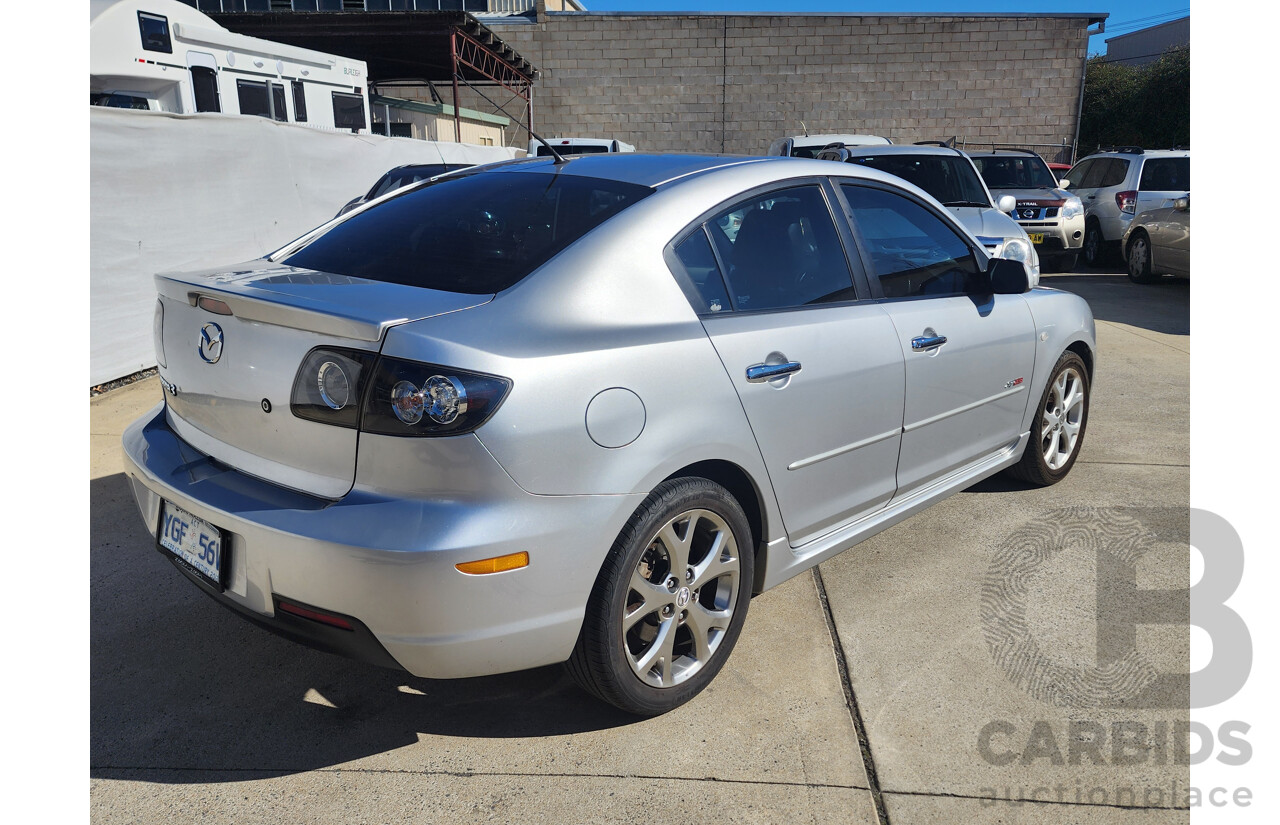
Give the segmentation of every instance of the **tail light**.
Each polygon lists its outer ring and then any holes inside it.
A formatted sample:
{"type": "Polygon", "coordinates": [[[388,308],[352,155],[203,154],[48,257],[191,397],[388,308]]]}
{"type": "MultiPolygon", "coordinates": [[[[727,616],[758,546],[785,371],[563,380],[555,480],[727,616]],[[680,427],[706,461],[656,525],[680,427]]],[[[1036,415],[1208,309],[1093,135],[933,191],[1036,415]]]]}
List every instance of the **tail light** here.
{"type": "Polygon", "coordinates": [[[159,366],[163,368],[167,368],[167,362],[164,348],[163,333],[164,311],[163,303],[158,298],[153,318],[153,339],[156,358],[159,366]]]}
{"type": "Polygon", "coordinates": [[[1115,199],[1118,206],[1123,213],[1133,214],[1135,211],[1136,203],[1138,192],[1130,190],[1120,192],[1115,195],[1115,199]]]}
{"type": "Polygon", "coordinates": [[[473,431],[494,414],[512,386],[508,379],[435,365],[384,357],[378,363],[364,407],[360,428],[363,432],[401,436],[440,436],[461,434],[473,431]]]}
{"type": "Polygon", "coordinates": [[[334,348],[319,348],[308,353],[296,376],[291,397],[291,408],[295,416],[313,421],[351,428],[358,428],[360,410],[368,373],[376,357],[376,353],[334,348]]]}

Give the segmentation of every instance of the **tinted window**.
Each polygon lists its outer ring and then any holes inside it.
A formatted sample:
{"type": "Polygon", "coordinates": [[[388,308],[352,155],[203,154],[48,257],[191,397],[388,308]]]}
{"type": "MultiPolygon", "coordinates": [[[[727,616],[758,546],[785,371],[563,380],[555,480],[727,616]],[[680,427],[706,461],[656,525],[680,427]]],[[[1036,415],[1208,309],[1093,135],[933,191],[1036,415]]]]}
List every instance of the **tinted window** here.
{"type": "Polygon", "coordinates": [[[256,82],[237,79],[237,92],[240,114],[246,115],[270,117],[267,89],[265,82],[256,82]]]}
{"type": "Polygon", "coordinates": [[[274,119],[283,122],[287,122],[288,118],[285,100],[285,93],[284,88],[281,84],[275,83],[271,83],[271,88],[272,102],[274,113],[274,119]]]}
{"type": "MultiPolygon", "coordinates": [[[[565,156],[581,154],[609,153],[610,146],[600,145],[558,145],[552,144],[558,154],[565,156]]],[[[540,145],[537,148],[536,156],[541,157],[550,157],[551,153],[546,146],[540,145]]]]}
{"type": "Polygon", "coordinates": [[[850,204],[854,221],[884,295],[888,298],[974,294],[984,291],[980,269],[968,244],[940,218],[916,202],[883,190],[863,186],[842,185],[842,190],[850,204]]]}
{"type": "Polygon", "coordinates": [[[723,251],[722,258],[728,270],[725,274],[733,307],[742,310],[769,309],[854,299],[852,279],[834,223],[820,188],[816,184],[782,190],[750,201],[726,211],[707,223],[707,229],[723,251]]]}
{"type": "Polygon", "coordinates": [[[163,16],[142,12],[138,12],[138,17],[142,46],[144,50],[167,53],[172,53],[172,49],[167,18],[163,16]]]}
{"type": "Polygon", "coordinates": [[[1056,188],[1057,182],[1042,159],[1028,155],[1023,157],[1013,156],[973,156],[973,160],[988,188],[998,189],[1056,188]]]}
{"type": "Polygon", "coordinates": [[[1125,181],[1128,171],[1129,161],[1121,158],[1108,158],[1105,163],[1101,177],[1096,186],[1101,187],[1108,187],[1120,185],[1125,181]]]}
{"type": "Polygon", "coordinates": [[[366,128],[366,124],[364,112],[364,101],[361,95],[333,92],[334,124],[336,128],[356,130],[366,128]]]}
{"type": "Polygon", "coordinates": [[[149,104],[146,98],[120,93],[90,93],[91,105],[118,108],[145,110],[149,109],[149,104]]]}
{"type": "Polygon", "coordinates": [[[302,81],[294,80],[291,82],[296,122],[307,122],[307,113],[304,87],[302,81]]]}
{"type": "Polygon", "coordinates": [[[195,66],[190,69],[191,78],[196,112],[221,112],[216,72],[212,68],[195,66]]]}
{"type": "Polygon", "coordinates": [[[731,306],[718,263],[712,249],[705,230],[701,228],[676,247],[675,252],[686,274],[688,284],[694,288],[696,296],[689,296],[698,313],[716,313],[729,310],[731,306]]]}
{"type": "Polygon", "coordinates": [[[1094,160],[1089,159],[1082,161],[1072,168],[1063,176],[1072,183],[1067,189],[1072,190],[1082,188],[1083,182],[1089,171],[1094,164],[1094,160]]]}
{"type": "Polygon", "coordinates": [[[875,168],[903,179],[917,186],[945,205],[953,206],[972,205],[990,208],[988,196],[968,159],[955,155],[892,154],[875,156],[853,156],[848,162],[875,168]]]}
{"type": "Polygon", "coordinates": [[[454,292],[484,294],[508,288],[595,227],[652,193],[653,189],[632,184],[576,176],[511,172],[465,175],[404,192],[338,223],[284,260],[287,264],[338,274],[454,292]]]}
{"type": "Polygon", "coordinates": [[[1143,166],[1139,188],[1143,191],[1190,191],[1190,157],[1172,157],[1170,158],[1147,159],[1143,166]]]}
{"type": "Polygon", "coordinates": [[[443,173],[451,169],[462,168],[456,165],[436,164],[431,164],[393,170],[379,180],[366,196],[366,200],[372,200],[394,190],[443,173]]]}

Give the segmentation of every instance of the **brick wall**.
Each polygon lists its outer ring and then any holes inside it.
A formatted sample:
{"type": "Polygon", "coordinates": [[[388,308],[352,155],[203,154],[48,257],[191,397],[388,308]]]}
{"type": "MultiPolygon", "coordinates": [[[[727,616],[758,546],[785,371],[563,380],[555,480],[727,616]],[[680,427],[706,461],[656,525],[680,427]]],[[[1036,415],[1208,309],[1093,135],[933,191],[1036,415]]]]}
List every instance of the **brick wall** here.
{"type": "MultiPolygon", "coordinates": [[[[1088,21],[1079,17],[720,16],[550,14],[534,25],[486,20],[486,24],[543,72],[535,89],[535,127],[545,136],[611,137],[634,144],[639,151],[686,151],[761,154],[776,137],[800,133],[802,120],[810,132],[878,133],[901,143],[956,136],[972,143],[1069,144],[1074,140],[1088,21]]],[[[528,137],[512,128],[507,137],[514,146],[528,137]]],[[[463,102],[488,112],[492,106],[463,102]]]]}

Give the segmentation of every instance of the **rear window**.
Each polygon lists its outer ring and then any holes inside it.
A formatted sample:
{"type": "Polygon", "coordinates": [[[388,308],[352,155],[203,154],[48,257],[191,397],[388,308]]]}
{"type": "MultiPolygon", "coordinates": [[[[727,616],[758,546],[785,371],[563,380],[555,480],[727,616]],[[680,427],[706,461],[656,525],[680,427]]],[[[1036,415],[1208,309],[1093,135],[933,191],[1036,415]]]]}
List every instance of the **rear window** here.
{"type": "MultiPolygon", "coordinates": [[[[607,145],[585,145],[581,144],[567,145],[558,145],[552,144],[558,154],[564,156],[586,154],[609,153],[611,147],[607,145]]],[[[549,157],[552,155],[545,145],[538,145],[536,153],[536,157],[549,157]]]]}
{"type": "Polygon", "coordinates": [[[453,170],[465,168],[465,165],[453,164],[430,164],[394,170],[381,178],[364,198],[368,200],[373,200],[394,190],[453,170]]]}
{"type": "Polygon", "coordinates": [[[284,260],[289,265],[367,279],[459,293],[486,294],[508,289],[584,234],[653,192],[650,188],[627,183],[561,174],[507,172],[450,178],[394,196],[338,224],[284,260]]]}
{"type": "Polygon", "coordinates": [[[1139,188],[1142,191],[1190,191],[1190,157],[1151,158],[1146,160],[1143,166],[1139,188]]]}
{"type": "Polygon", "coordinates": [[[879,156],[852,156],[847,162],[874,168],[896,176],[915,185],[946,206],[973,206],[991,208],[990,199],[968,159],[955,155],[892,154],[879,156]]]}

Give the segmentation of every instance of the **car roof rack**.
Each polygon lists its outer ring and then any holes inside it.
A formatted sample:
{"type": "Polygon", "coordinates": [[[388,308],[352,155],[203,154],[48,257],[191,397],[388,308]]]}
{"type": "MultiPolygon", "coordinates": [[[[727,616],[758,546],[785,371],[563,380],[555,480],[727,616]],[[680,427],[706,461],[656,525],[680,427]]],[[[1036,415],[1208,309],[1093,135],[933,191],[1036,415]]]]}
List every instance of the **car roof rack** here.
{"type": "Polygon", "coordinates": [[[1105,147],[1099,146],[1096,152],[1108,152],[1130,154],[1144,154],[1144,150],[1142,147],[1127,145],[1121,145],[1119,146],[1109,146],[1105,147]]]}
{"type": "Polygon", "coordinates": [[[956,141],[955,136],[946,141],[928,140],[920,141],[916,141],[913,145],[923,146],[928,145],[954,149],[956,141]]]}
{"type": "Polygon", "coordinates": [[[993,145],[991,152],[1004,151],[1017,152],[1039,157],[1039,153],[1035,150],[1023,147],[993,145]]]}

